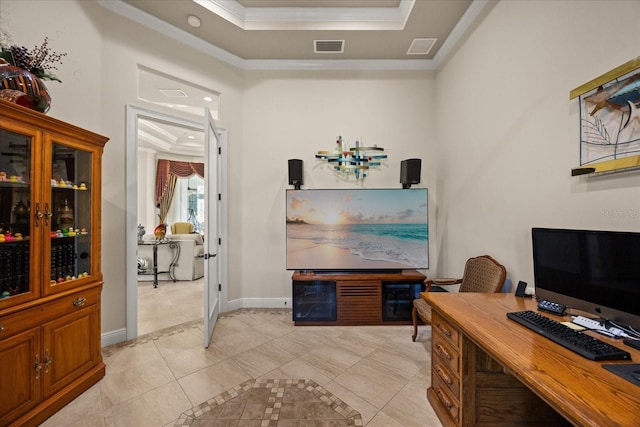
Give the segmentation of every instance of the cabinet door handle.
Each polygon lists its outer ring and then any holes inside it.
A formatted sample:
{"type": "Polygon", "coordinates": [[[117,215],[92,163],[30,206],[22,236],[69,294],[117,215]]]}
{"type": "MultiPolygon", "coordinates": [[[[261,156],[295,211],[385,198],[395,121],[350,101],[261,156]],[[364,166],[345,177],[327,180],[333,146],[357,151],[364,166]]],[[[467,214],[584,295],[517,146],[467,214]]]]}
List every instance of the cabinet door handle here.
{"type": "Polygon", "coordinates": [[[47,373],[48,373],[52,362],[52,359],[50,358],[48,350],[45,350],[45,357],[44,372],[47,373]]]}
{"type": "Polygon", "coordinates": [[[49,210],[49,205],[47,204],[49,203],[45,204],[45,214],[44,212],[45,220],[45,225],[49,225],[49,220],[52,216],[52,214],[49,210]]]}
{"type": "Polygon", "coordinates": [[[39,220],[45,215],[40,211],[40,207],[39,203],[36,203],[35,216],[35,225],[38,226],[39,226],[39,220]]]}
{"type": "Polygon", "coordinates": [[[40,370],[42,369],[42,365],[40,362],[40,360],[39,355],[36,355],[35,358],[35,362],[34,366],[35,372],[35,378],[36,380],[39,379],[40,375],[40,370]]]}
{"type": "Polygon", "coordinates": [[[85,305],[86,300],[87,299],[83,297],[79,297],[71,303],[77,307],[81,307],[85,305]]]}

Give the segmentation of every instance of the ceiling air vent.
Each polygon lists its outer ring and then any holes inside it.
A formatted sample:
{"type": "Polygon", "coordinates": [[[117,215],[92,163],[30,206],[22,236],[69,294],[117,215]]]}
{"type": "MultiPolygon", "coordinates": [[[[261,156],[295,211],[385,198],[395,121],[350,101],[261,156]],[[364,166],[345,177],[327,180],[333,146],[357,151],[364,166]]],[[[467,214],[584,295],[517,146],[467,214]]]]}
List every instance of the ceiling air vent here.
{"type": "Polygon", "coordinates": [[[344,53],[344,40],[314,40],[314,53],[344,53]]]}
{"type": "Polygon", "coordinates": [[[415,38],[412,42],[407,52],[407,55],[424,55],[428,54],[438,39],[434,38],[415,38]]]}

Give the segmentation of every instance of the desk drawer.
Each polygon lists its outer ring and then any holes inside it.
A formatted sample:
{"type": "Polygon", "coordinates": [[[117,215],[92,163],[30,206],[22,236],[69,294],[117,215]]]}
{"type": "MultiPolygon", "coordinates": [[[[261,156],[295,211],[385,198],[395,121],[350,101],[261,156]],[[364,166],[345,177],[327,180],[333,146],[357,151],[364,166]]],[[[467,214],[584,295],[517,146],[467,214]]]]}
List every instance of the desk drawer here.
{"type": "Polygon", "coordinates": [[[443,338],[441,334],[435,333],[432,337],[432,356],[435,356],[441,360],[452,372],[459,373],[460,367],[458,348],[453,346],[449,340],[443,338]]]}
{"type": "Polygon", "coordinates": [[[444,319],[436,312],[433,312],[432,317],[432,331],[442,335],[445,338],[457,349],[459,348],[459,333],[457,329],[444,319]]]}
{"type": "Polygon", "coordinates": [[[460,381],[457,372],[455,373],[450,370],[449,364],[445,362],[439,357],[435,357],[432,361],[432,383],[433,381],[433,377],[437,377],[451,392],[456,398],[460,399],[460,381]]]}
{"type": "Polygon", "coordinates": [[[447,411],[454,421],[455,424],[458,425],[460,416],[460,405],[458,399],[454,397],[450,390],[437,376],[436,376],[432,378],[432,389],[434,393],[437,398],[439,404],[447,411]]]}

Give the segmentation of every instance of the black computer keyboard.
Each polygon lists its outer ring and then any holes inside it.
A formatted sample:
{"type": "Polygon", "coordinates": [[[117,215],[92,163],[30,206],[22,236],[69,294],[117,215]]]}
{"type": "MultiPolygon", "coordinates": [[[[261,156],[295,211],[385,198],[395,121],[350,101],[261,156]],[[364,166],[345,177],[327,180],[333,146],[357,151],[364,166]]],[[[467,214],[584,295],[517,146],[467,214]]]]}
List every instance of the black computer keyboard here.
{"type": "Polygon", "coordinates": [[[507,317],[512,320],[572,351],[590,360],[630,360],[631,357],[629,353],[598,339],[574,330],[563,324],[533,311],[527,310],[528,311],[512,312],[507,313],[507,317]]]}

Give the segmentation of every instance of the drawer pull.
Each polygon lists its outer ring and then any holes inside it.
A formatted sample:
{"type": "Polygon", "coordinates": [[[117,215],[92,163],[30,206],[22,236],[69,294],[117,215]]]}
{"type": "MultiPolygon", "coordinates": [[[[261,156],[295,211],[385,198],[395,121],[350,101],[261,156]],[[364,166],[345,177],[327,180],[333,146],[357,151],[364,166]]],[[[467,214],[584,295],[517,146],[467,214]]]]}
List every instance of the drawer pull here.
{"type": "Polygon", "coordinates": [[[451,331],[446,327],[440,323],[439,322],[437,326],[440,331],[446,335],[446,336],[451,337],[452,335],[451,331]]]}
{"type": "Polygon", "coordinates": [[[437,389],[436,387],[436,392],[440,400],[446,407],[449,411],[452,407],[452,404],[450,400],[446,397],[443,391],[438,387],[437,389]]]}
{"type": "Polygon", "coordinates": [[[35,372],[35,378],[36,380],[39,379],[40,375],[40,370],[42,369],[42,365],[40,362],[40,360],[39,355],[36,355],[35,358],[35,362],[34,366],[35,372]]]}
{"type": "Polygon", "coordinates": [[[442,345],[438,344],[436,347],[436,349],[438,352],[440,354],[448,360],[450,360],[452,359],[451,355],[442,345]]]}
{"type": "Polygon", "coordinates": [[[451,378],[439,367],[438,368],[437,366],[436,371],[438,375],[446,384],[451,385],[453,384],[453,382],[451,378]]]}
{"type": "Polygon", "coordinates": [[[77,307],[81,307],[85,305],[86,300],[87,299],[83,297],[79,297],[71,303],[77,307]]]}
{"type": "Polygon", "coordinates": [[[0,325],[0,331],[1,333],[4,329],[5,328],[0,325]]]}

